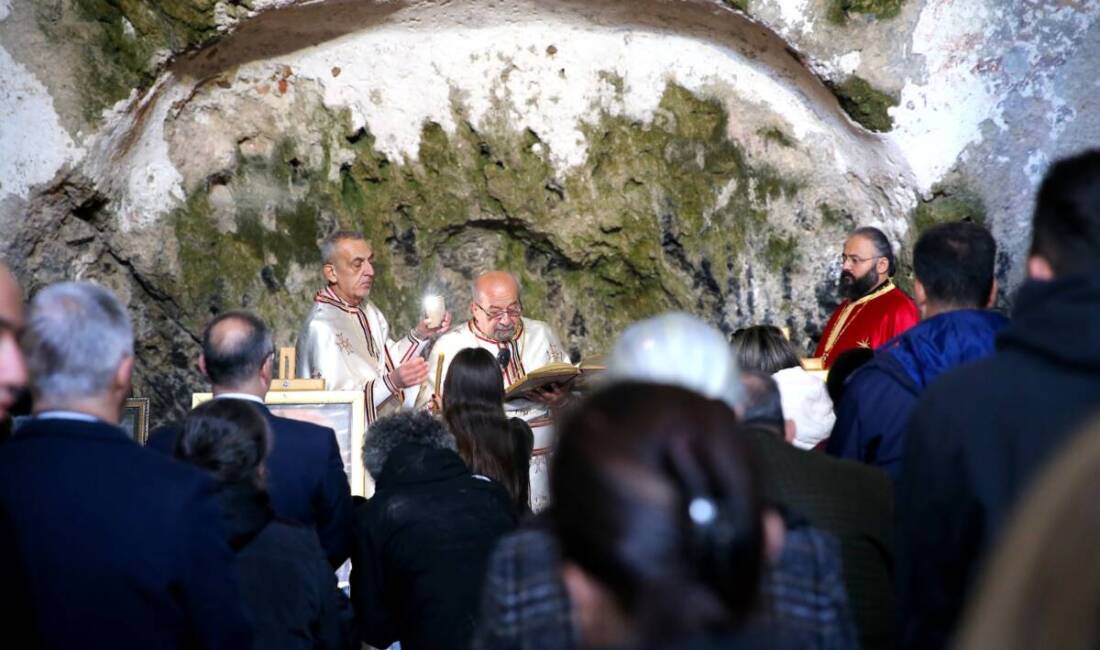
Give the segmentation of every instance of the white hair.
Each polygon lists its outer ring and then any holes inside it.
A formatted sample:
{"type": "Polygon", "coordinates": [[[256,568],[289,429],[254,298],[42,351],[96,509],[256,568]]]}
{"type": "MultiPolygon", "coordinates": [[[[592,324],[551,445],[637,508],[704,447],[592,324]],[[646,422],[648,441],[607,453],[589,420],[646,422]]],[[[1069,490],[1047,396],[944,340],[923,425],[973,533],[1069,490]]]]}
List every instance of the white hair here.
{"type": "Polygon", "coordinates": [[[110,388],[120,363],[133,353],[133,330],[125,309],[112,292],[98,285],[87,282],[67,282],[49,286],[38,293],[31,303],[24,344],[32,391],[36,399],[44,398],[52,402],[98,396],[110,388]]]}
{"type": "Polygon", "coordinates": [[[732,408],[740,407],[743,397],[743,389],[736,357],[725,336],[719,331],[698,318],[682,312],[671,312],[632,324],[619,337],[607,362],[607,377],[611,380],[637,381],[677,386],[723,402],[732,408]]]}

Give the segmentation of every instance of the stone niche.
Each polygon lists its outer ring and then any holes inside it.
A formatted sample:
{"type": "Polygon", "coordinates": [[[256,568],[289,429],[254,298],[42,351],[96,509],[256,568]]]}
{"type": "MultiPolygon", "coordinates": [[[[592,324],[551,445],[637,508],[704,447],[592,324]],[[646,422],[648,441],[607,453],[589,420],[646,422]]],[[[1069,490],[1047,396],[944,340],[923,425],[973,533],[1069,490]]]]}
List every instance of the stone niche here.
{"type": "MultiPolygon", "coordinates": [[[[404,1],[113,2],[109,0],[0,0],[0,74],[25,84],[24,104],[1,107],[40,131],[0,164],[0,248],[31,290],[61,278],[96,278],[128,300],[138,336],[138,387],[162,417],[179,413],[202,382],[194,368],[201,325],[214,313],[231,308],[253,309],[274,324],[279,344],[289,346],[321,280],[318,240],[336,227],[364,230],[375,246],[378,274],[372,296],[398,331],[413,325],[424,292],[442,292],[459,319],[468,315],[469,280],[490,267],[511,270],[522,280],[526,314],[552,323],[574,357],[603,353],[628,322],[668,310],[692,311],[725,331],[759,322],[787,326],[797,344],[810,351],[835,300],[837,256],[846,231],[859,224],[879,225],[897,242],[903,260],[919,228],[959,216],[987,220],[1006,246],[1001,273],[1011,280],[1025,235],[1026,206],[988,205],[1023,170],[1032,189],[1036,178],[995,132],[1005,102],[960,104],[970,73],[1004,77],[1006,63],[983,71],[960,49],[946,63],[923,32],[964,20],[979,21],[941,48],[957,47],[964,35],[977,47],[1031,20],[1022,9],[971,15],[947,2],[840,0],[404,1]],[[975,157],[995,153],[1014,163],[992,179],[975,182],[975,157]],[[937,136],[944,101],[953,126],[937,136]]],[[[1080,44],[1097,12],[1078,7],[1059,20],[1067,51],[1080,44]]]]}

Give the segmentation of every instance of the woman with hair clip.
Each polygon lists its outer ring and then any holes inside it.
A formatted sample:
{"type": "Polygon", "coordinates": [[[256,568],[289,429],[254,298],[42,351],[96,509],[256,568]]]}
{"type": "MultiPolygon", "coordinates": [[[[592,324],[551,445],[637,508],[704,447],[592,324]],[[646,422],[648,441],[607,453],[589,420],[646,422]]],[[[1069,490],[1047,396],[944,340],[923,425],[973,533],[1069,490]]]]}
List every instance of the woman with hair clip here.
{"type": "Polygon", "coordinates": [[[781,545],[781,529],[762,505],[755,468],[734,431],[736,417],[726,405],[680,388],[638,383],[620,383],[596,393],[563,423],[551,475],[551,526],[561,546],[563,577],[582,645],[599,647],[792,648],[794,639],[764,623],[757,605],[766,552],[781,545]]]}
{"type": "Polygon", "coordinates": [[[529,466],[533,445],[533,435],[529,426],[519,418],[506,418],[503,405],[504,397],[503,379],[497,362],[488,351],[478,348],[468,348],[457,353],[450,365],[443,387],[442,410],[443,419],[456,440],[459,454],[474,474],[483,475],[498,482],[507,490],[519,515],[529,512],[529,466]]]}
{"type": "Polygon", "coordinates": [[[271,433],[266,416],[246,400],[216,398],[195,408],[185,419],[175,447],[175,457],[203,469],[215,479],[223,526],[236,557],[242,601],[254,627],[254,648],[266,650],[315,649],[339,650],[348,646],[340,612],[345,602],[337,589],[335,576],[313,528],[277,518],[271,506],[265,483],[265,462],[271,448],[271,433]]]}

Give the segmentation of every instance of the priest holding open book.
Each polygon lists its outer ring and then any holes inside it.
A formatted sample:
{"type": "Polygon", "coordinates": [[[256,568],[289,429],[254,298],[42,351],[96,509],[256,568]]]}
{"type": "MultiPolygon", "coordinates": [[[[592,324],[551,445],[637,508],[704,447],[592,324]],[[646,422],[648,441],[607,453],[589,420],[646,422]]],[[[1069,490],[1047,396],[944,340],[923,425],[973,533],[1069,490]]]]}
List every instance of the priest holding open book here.
{"type": "MultiPolygon", "coordinates": [[[[421,405],[426,405],[429,395],[439,393],[451,361],[459,350],[478,347],[488,350],[498,360],[506,388],[522,381],[530,373],[550,364],[566,361],[559,339],[545,322],[523,317],[519,283],[512,274],[501,271],[491,271],[478,276],[472,287],[470,320],[439,338],[433,346],[428,359],[428,385],[420,390],[421,405]]],[[[534,452],[531,464],[531,506],[536,511],[545,506],[548,498],[547,455],[553,441],[551,409],[562,404],[568,393],[567,385],[550,383],[525,392],[523,396],[508,400],[505,405],[507,416],[523,418],[532,428],[534,435],[534,452]]]]}

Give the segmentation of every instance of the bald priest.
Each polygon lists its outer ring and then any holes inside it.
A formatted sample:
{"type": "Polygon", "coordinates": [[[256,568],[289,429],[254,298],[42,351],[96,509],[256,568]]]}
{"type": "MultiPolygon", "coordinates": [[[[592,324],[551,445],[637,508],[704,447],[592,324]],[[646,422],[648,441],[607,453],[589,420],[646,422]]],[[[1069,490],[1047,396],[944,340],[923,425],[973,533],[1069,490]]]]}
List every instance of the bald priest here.
{"type": "MultiPolygon", "coordinates": [[[[425,404],[437,385],[441,387],[455,354],[464,348],[482,348],[492,353],[499,363],[505,387],[514,384],[528,373],[551,363],[567,361],[558,337],[545,322],[524,317],[519,284],[512,274],[501,271],[490,271],[479,276],[473,284],[470,307],[472,316],[468,322],[443,335],[435,342],[429,355],[429,387],[421,389],[419,403],[425,404]],[[437,377],[441,356],[443,361],[441,371],[437,377]]],[[[537,511],[548,502],[547,461],[553,442],[552,408],[562,404],[568,394],[564,388],[547,388],[534,391],[521,398],[511,399],[505,403],[506,416],[523,418],[531,427],[534,437],[534,450],[531,462],[531,507],[537,511]]]]}

